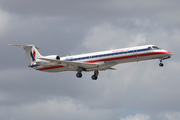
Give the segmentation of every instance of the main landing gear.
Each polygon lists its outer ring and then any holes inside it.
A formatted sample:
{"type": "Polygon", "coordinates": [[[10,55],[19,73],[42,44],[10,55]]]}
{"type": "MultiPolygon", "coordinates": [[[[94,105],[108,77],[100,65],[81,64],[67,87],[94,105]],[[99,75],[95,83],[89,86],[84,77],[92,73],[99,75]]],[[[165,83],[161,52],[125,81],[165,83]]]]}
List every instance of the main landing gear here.
{"type": "Polygon", "coordinates": [[[76,75],[77,78],[81,78],[82,76],[82,71],[85,69],[80,67],[78,69],[78,73],[76,75]]]}
{"type": "Polygon", "coordinates": [[[97,80],[99,72],[97,71],[99,70],[95,70],[94,73],[95,74],[91,76],[93,77],[90,77],[94,80],[97,80]]]}
{"type": "MultiPolygon", "coordinates": [[[[97,80],[99,72],[100,71],[96,70],[94,72],[94,76],[93,74],[91,78],[93,79],[91,80],[97,80]]],[[[77,78],[81,78],[82,76],[82,71],[79,71],[76,75],[77,78]]]]}
{"type": "Polygon", "coordinates": [[[77,78],[81,78],[82,77],[82,73],[80,72],[79,71],[76,75],[77,78]]]}
{"type": "Polygon", "coordinates": [[[159,66],[162,67],[163,67],[164,63],[163,65],[162,60],[160,60],[159,66]]]}

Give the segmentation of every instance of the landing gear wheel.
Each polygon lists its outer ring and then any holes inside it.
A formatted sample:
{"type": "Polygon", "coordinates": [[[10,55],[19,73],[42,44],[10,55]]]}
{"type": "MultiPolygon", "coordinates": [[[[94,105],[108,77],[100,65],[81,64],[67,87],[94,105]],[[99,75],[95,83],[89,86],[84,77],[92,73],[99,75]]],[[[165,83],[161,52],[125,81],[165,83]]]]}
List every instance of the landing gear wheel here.
{"type": "Polygon", "coordinates": [[[163,67],[163,63],[160,63],[159,66],[162,67],[163,67]]]}
{"type": "Polygon", "coordinates": [[[81,78],[82,77],[82,73],[77,73],[76,76],[77,78],[81,78]]]}
{"type": "Polygon", "coordinates": [[[92,79],[95,80],[97,80],[98,77],[94,75],[92,75],[92,79]]]}

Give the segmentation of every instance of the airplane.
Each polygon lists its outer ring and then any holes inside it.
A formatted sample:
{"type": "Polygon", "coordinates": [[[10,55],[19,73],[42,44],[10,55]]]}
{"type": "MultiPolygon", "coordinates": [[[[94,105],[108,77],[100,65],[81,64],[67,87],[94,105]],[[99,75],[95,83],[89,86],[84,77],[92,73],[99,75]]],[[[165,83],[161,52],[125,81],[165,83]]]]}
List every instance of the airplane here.
{"type": "Polygon", "coordinates": [[[77,71],[76,77],[81,79],[82,75],[82,72],[85,72],[94,71],[94,75],[91,76],[92,80],[97,80],[99,73],[99,71],[108,70],[115,70],[117,69],[111,67],[114,66],[118,64],[131,62],[135,62],[154,59],[159,59],[160,61],[159,66],[163,68],[163,64],[162,62],[163,60],[171,58],[172,54],[172,53],[166,50],[160,48],[154,45],[147,45],[134,47],[130,47],[121,49],[110,50],[98,52],[76,55],[71,56],[61,57],[57,55],[42,56],[38,51],[39,48],[34,46],[35,45],[24,45],[8,44],[12,46],[17,46],[24,49],[28,58],[30,64],[31,65],[27,66],[37,70],[47,72],[54,72],[73,71],[77,71]]]}

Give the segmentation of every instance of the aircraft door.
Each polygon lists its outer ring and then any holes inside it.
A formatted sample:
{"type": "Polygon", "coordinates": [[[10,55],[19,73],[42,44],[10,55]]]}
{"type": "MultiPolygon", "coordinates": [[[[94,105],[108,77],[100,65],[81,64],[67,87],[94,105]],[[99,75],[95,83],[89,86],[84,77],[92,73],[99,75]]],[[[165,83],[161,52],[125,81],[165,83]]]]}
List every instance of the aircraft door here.
{"type": "Polygon", "coordinates": [[[134,50],[133,52],[134,58],[137,62],[138,60],[138,55],[137,50],[134,50]]]}

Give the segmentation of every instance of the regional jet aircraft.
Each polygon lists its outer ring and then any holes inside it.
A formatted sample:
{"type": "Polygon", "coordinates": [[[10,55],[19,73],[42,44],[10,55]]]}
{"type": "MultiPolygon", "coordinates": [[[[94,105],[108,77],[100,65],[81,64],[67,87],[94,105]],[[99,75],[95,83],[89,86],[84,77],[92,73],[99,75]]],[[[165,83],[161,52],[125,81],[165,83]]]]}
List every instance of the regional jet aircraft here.
{"type": "Polygon", "coordinates": [[[162,67],[163,65],[162,61],[166,59],[171,58],[172,54],[172,53],[166,50],[161,49],[154,45],[149,45],[134,47],[125,48],[98,52],[84,54],[69,56],[64,57],[60,57],[57,55],[42,56],[37,50],[38,48],[33,45],[19,45],[11,44],[9,45],[15,46],[19,46],[19,47],[24,49],[27,55],[30,64],[29,67],[30,67],[37,70],[47,72],[52,72],[73,71],[77,71],[76,77],[81,79],[82,75],[82,72],[94,71],[94,75],[92,75],[92,80],[97,80],[99,72],[99,71],[106,70],[115,70],[115,69],[111,67],[121,63],[136,62],[145,60],[158,59],[160,60],[159,66],[162,67]]]}

